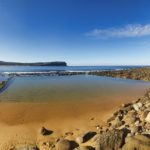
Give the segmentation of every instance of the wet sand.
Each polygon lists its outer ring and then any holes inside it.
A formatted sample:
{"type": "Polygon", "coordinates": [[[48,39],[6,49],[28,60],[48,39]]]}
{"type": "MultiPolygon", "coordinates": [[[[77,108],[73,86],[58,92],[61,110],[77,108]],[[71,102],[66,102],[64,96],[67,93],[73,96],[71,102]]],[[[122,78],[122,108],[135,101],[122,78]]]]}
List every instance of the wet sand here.
{"type": "Polygon", "coordinates": [[[144,90],[137,93],[126,95],[110,96],[110,101],[99,101],[96,99],[92,101],[82,102],[74,103],[76,102],[70,102],[48,103],[50,102],[44,103],[23,103],[25,102],[19,103],[1,102],[0,105],[0,149],[6,149],[12,145],[28,143],[35,143],[41,141],[55,140],[60,137],[65,135],[66,132],[72,132],[75,134],[68,138],[74,139],[78,135],[87,131],[96,131],[96,125],[102,125],[111,114],[123,103],[134,100],[143,95],[145,92],[144,90]],[[55,132],[51,135],[47,136],[42,136],[39,132],[42,126],[43,126],[55,132]]]}

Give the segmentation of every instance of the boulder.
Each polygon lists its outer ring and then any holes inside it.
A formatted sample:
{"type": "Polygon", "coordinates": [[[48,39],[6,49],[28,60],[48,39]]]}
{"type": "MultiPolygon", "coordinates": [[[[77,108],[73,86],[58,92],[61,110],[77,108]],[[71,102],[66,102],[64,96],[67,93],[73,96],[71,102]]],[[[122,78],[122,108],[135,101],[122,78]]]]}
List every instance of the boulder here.
{"type": "Polygon", "coordinates": [[[130,125],[136,122],[137,121],[136,114],[133,112],[131,112],[127,114],[124,118],[125,123],[130,125]]]}
{"type": "Polygon", "coordinates": [[[145,107],[148,108],[150,107],[150,102],[148,102],[150,101],[146,102],[145,107]]]}
{"type": "Polygon", "coordinates": [[[140,102],[133,104],[133,108],[137,111],[139,111],[142,106],[143,106],[141,102],[140,102]]]}
{"type": "Polygon", "coordinates": [[[121,148],[125,141],[125,136],[126,138],[127,134],[126,130],[110,130],[112,131],[108,131],[101,134],[97,134],[94,138],[93,140],[95,141],[96,149],[97,150],[116,150],[120,148],[121,148]]]}
{"type": "Polygon", "coordinates": [[[141,131],[142,129],[142,127],[140,126],[135,126],[135,125],[130,128],[132,134],[135,134],[141,131]]]}
{"type": "Polygon", "coordinates": [[[71,150],[71,144],[69,140],[64,139],[60,139],[56,144],[56,150],[71,150]]]}
{"type": "Polygon", "coordinates": [[[150,138],[148,136],[144,135],[137,135],[133,137],[129,137],[126,139],[126,143],[123,147],[122,150],[149,150],[150,148],[150,138]]]}
{"type": "Polygon", "coordinates": [[[79,145],[74,141],[70,141],[66,139],[60,139],[56,144],[56,150],[72,150],[78,147],[79,145]]]}
{"type": "Polygon", "coordinates": [[[113,128],[117,128],[123,125],[124,123],[124,122],[119,120],[117,117],[112,123],[111,125],[113,128]]]}

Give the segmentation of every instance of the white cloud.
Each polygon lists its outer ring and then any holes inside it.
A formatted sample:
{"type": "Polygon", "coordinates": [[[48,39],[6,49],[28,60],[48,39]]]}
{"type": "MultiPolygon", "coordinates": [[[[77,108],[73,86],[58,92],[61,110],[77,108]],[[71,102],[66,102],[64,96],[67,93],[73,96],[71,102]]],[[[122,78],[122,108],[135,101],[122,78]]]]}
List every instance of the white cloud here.
{"type": "Polygon", "coordinates": [[[131,37],[135,37],[150,36],[150,24],[145,25],[137,24],[129,24],[131,25],[127,25],[123,27],[118,28],[114,28],[100,29],[95,29],[87,33],[86,34],[86,35],[91,37],[106,38],[111,38],[113,37],[118,38],[131,37]]]}

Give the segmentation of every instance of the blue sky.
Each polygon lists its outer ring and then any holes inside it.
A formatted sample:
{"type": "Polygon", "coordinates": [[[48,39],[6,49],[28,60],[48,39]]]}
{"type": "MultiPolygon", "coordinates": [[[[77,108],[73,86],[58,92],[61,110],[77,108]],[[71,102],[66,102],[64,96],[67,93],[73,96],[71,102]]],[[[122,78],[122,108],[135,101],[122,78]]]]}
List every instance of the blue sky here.
{"type": "Polygon", "coordinates": [[[65,61],[70,65],[150,65],[150,10],[150,0],[0,0],[0,60],[9,61],[34,62],[39,61],[65,61]]]}

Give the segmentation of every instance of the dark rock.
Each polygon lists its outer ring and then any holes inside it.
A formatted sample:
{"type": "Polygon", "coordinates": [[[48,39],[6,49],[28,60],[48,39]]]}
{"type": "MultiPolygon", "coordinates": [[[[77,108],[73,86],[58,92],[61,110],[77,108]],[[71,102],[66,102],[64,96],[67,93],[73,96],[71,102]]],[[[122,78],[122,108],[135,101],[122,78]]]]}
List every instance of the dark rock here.
{"type": "Polygon", "coordinates": [[[53,133],[53,131],[49,130],[44,127],[42,127],[40,131],[41,134],[44,135],[49,135],[53,133]]]}
{"type": "Polygon", "coordinates": [[[90,146],[82,146],[76,149],[77,150],[94,150],[96,149],[90,146]]]}
{"type": "Polygon", "coordinates": [[[65,135],[68,136],[72,136],[73,134],[73,132],[66,132],[65,135]]]}
{"type": "Polygon", "coordinates": [[[86,142],[96,135],[96,132],[90,132],[92,131],[88,132],[76,138],[76,140],[78,143],[82,143],[86,142]]]}
{"type": "Polygon", "coordinates": [[[127,104],[122,104],[122,107],[128,107],[132,105],[132,103],[125,103],[127,104]]]}

